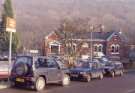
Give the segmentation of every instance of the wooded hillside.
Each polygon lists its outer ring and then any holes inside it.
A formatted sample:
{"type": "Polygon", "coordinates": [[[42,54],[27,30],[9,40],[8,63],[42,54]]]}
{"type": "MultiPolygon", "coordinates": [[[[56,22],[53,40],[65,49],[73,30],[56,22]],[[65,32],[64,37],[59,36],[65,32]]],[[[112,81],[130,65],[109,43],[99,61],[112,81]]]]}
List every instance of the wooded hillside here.
{"type": "Polygon", "coordinates": [[[108,31],[114,29],[124,31],[124,32],[129,39],[130,41],[134,42],[135,40],[134,34],[135,30],[135,1],[133,0],[13,0],[15,9],[16,10],[17,24],[17,30],[25,47],[31,48],[32,47],[38,47],[38,46],[45,35],[56,28],[59,24],[60,20],[64,19],[65,18],[77,18],[77,17],[85,19],[86,18],[90,18],[91,22],[91,24],[97,24],[101,23],[105,25],[105,30],[108,31]]]}

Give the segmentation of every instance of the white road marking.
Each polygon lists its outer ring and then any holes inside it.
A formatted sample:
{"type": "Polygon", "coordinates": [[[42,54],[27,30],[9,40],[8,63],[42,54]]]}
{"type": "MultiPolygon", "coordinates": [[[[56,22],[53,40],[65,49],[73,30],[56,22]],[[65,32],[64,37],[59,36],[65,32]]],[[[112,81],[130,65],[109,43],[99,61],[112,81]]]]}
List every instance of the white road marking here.
{"type": "Polygon", "coordinates": [[[135,89],[131,89],[126,92],[128,93],[135,93],[135,89]]]}

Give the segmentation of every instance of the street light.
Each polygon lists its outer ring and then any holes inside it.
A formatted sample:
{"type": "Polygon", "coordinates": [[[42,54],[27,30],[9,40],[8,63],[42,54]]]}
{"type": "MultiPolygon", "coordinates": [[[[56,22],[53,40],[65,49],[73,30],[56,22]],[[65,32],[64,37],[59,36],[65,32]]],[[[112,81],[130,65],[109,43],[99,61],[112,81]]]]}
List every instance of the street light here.
{"type": "Polygon", "coordinates": [[[92,63],[93,55],[93,36],[94,26],[90,26],[90,32],[91,32],[90,36],[91,40],[90,38],[91,44],[90,43],[91,47],[91,49],[90,52],[91,50],[90,57],[92,63]]]}
{"type": "Polygon", "coordinates": [[[102,31],[105,27],[103,26],[105,25],[100,24],[96,26],[91,25],[89,28],[90,32],[91,32],[90,35],[91,47],[90,59],[92,63],[93,55],[93,33],[95,29],[101,28],[102,31]]]}
{"type": "Polygon", "coordinates": [[[9,76],[11,73],[12,59],[12,37],[14,32],[15,34],[16,30],[16,20],[13,18],[7,17],[6,20],[6,27],[5,31],[9,33],[10,33],[9,47],[9,76]]]}

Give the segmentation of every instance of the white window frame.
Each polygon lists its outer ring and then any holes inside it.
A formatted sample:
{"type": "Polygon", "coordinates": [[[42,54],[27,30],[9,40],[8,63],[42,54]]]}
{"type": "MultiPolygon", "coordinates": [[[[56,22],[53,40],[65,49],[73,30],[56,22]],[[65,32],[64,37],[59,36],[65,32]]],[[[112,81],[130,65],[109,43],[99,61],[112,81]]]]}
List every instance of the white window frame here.
{"type": "Polygon", "coordinates": [[[94,44],[94,52],[98,52],[98,44],[94,44]],[[96,51],[95,49],[96,47],[96,51]]]}
{"type": "Polygon", "coordinates": [[[54,41],[49,43],[49,47],[52,54],[52,52],[51,47],[54,46],[58,46],[58,52],[60,55],[61,48],[60,50],[61,45],[58,41],[54,41]]]}
{"type": "Polygon", "coordinates": [[[94,52],[104,52],[103,51],[103,45],[101,44],[94,44],[94,52]],[[97,49],[96,51],[95,50],[95,46],[97,49]],[[99,51],[100,49],[101,46],[101,51],[99,51]]]}
{"type": "Polygon", "coordinates": [[[120,54],[120,45],[118,44],[112,44],[111,46],[111,54],[120,54]],[[114,51],[112,51],[113,48],[112,47],[114,47],[114,51]],[[118,48],[118,52],[117,50],[118,48]]]}
{"type": "Polygon", "coordinates": [[[116,44],[116,51],[115,49],[116,53],[118,53],[120,52],[120,45],[118,44],[116,44]]]}
{"type": "Polygon", "coordinates": [[[103,52],[103,45],[101,44],[99,44],[98,48],[98,52],[103,52]],[[100,49],[101,46],[101,51],[99,51],[100,49]]]}

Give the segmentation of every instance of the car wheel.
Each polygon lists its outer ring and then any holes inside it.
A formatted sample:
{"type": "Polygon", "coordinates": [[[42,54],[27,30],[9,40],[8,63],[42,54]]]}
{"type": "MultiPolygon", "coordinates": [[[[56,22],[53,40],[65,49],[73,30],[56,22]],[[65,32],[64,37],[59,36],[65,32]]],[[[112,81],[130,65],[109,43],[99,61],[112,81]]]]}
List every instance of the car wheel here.
{"type": "Polygon", "coordinates": [[[45,79],[43,77],[39,77],[36,81],[35,83],[35,87],[36,91],[41,91],[45,88],[46,82],[45,84],[45,79]]]}
{"type": "Polygon", "coordinates": [[[99,77],[100,80],[102,80],[104,76],[103,77],[103,73],[101,73],[99,77]]]}
{"type": "Polygon", "coordinates": [[[62,86],[66,86],[70,84],[70,79],[69,75],[65,74],[63,77],[62,82],[62,86]]]}
{"type": "Polygon", "coordinates": [[[113,72],[111,72],[111,76],[114,77],[115,77],[115,73],[113,72]]]}
{"type": "Polygon", "coordinates": [[[85,81],[88,82],[92,81],[91,80],[91,76],[89,75],[88,75],[85,77],[85,81]]]}

